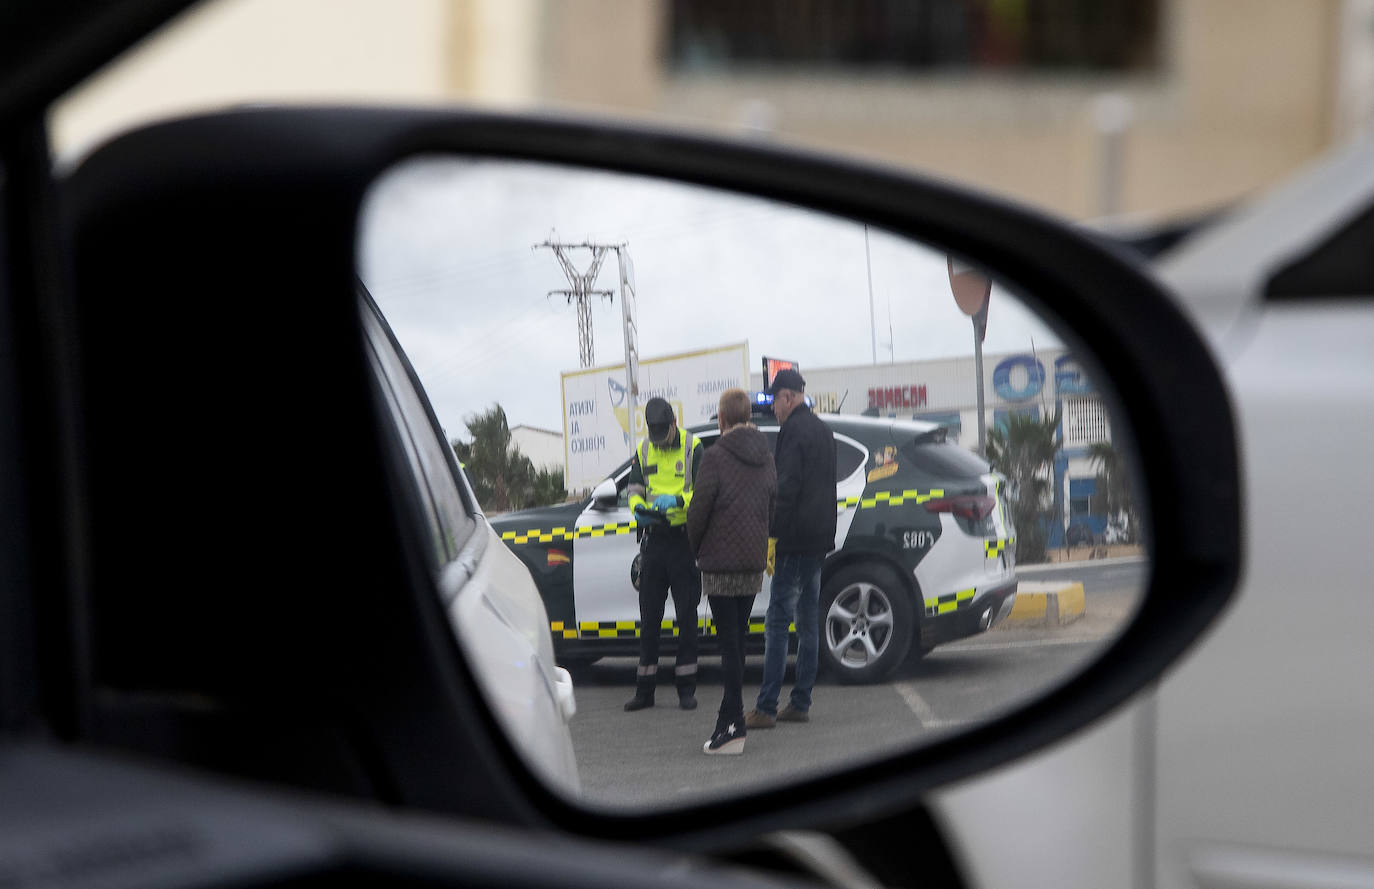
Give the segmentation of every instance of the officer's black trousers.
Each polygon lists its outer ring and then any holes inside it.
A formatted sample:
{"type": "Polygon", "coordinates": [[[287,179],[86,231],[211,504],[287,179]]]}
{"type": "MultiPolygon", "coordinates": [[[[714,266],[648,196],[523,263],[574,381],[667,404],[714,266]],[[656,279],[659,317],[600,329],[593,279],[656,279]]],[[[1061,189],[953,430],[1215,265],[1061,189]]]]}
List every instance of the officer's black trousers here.
{"type": "Polygon", "coordinates": [[[689,674],[694,685],[698,643],[697,609],[701,596],[701,581],[684,527],[656,528],[648,530],[641,544],[641,560],[639,598],[641,621],[641,637],[640,666],[656,665],[659,657],[660,632],[667,596],[671,589],[679,633],[676,660],[676,675],[689,674]]]}

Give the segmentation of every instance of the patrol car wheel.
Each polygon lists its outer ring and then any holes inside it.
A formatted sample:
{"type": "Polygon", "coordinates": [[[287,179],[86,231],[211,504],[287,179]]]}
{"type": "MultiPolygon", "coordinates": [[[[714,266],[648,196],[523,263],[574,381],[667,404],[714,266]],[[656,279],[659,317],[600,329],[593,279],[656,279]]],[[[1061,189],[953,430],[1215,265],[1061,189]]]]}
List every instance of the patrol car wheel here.
{"type": "Polygon", "coordinates": [[[910,596],[897,575],[884,564],[850,566],[840,570],[824,586],[819,604],[821,620],[820,637],[821,659],[842,683],[870,683],[882,680],[903,662],[911,645],[914,619],[910,596]]]}

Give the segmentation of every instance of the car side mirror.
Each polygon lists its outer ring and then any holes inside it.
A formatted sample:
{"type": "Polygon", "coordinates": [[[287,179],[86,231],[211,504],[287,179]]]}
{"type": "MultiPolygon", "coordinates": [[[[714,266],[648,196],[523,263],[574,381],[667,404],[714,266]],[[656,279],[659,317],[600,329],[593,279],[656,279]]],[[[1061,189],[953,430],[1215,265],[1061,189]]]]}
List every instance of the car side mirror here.
{"type": "Polygon", "coordinates": [[[613,479],[607,478],[598,484],[593,491],[592,496],[593,507],[598,510],[608,510],[616,508],[618,498],[618,490],[613,479]]]}
{"type": "MultiPolygon", "coordinates": [[[[337,706],[339,732],[364,719],[367,777],[397,802],[449,811],[509,812],[587,836],[669,842],[737,829],[775,830],[907,810],[921,794],[1023,756],[1086,726],[1151,684],[1195,641],[1231,597],[1241,562],[1239,471],[1231,405],[1211,351],[1168,294],[1125,254],[1041,214],[905,172],[778,147],[587,122],[413,110],[254,109],[167,123],[127,134],[89,156],[62,187],[71,245],[92,539],[102,544],[89,566],[96,607],[123,631],[102,633],[97,680],[166,689],[189,675],[226,701],[269,700],[263,710],[298,734],[320,730],[319,716],[337,706]],[[825,684],[806,744],[829,732],[831,759],[785,774],[767,769],[798,734],[758,732],[742,762],[706,770],[695,735],[674,738],[681,756],[662,756],[650,739],[668,720],[619,721],[639,625],[634,529],[626,523],[577,523],[576,503],[517,509],[510,528],[427,490],[445,476],[449,455],[413,453],[419,431],[451,428],[497,393],[512,410],[532,403],[524,374],[544,381],[521,435],[562,415],[566,488],[592,458],[628,459],[646,394],[662,391],[689,432],[706,435],[710,405],[726,388],[758,389],[749,360],[665,384],[666,362],[719,344],[724,318],[735,341],[792,349],[815,396],[865,392],[844,402],[848,432],[870,461],[835,498],[852,555],[824,576],[818,640],[839,680],[825,684]],[[577,691],[582,797],[552,788],[523,758],[531,747],[562,755],[564,737],[503,725],[477,679],[492,657],[523,666],[551,647],[565,662],[604,669],[577,691]],[[1137,505],[1140,555],[1129,595],[1094,589],[1060,559],[1076,483],[1137,505]],[[453,645],[443,609],[499,583],[506,622],[539,625],[526,651],[453,645]],[[902,379],[867,376],[874,334],[866,284],[869,264],[904,284],[891,306],[914,354],[902,379]],[[553,381],[602,373],[589,347],[608,292],[626,361],[581,400],[563,402],[553,381]],[[568,359],[571,322],[545,338],[534,325],[561,268],[572,290],[587,355],[568,359]],[[975,327],[950,296],[951,257],[987,273],[991,321],[975,327]],[[1009,681],[998,699],[967,693],[982,669],[1019,677],[1015,657],[1072,657],[1025,688],[1009,681]],[[212,536],[247,554],[197,597],[183,590],[212,536]],[[177,520],[206,498],[190,478],[209,456],[227,467],[211,477],[217,507],[197,523],[177,520]],[[352,484],[298,470],[317,460],[323,429],[352,484]],[[359,280],[372,291],[389,331],[360,337],[359,280]],[[1082,646],[1073,637],[1116,602],[1111,631],[1082,646]],[[913,408],[924,418],[881,426],[897,458],[870,438],[884,415],[913,408]],[[172,616],[195,635],[151,634],[140,615],[172,616]],[[551,225],[606,234],[595,242],[557,240],[551,225]],[[958,426],[960,443],[915,440],[937,426],[958,426]],[[892,663],[880,683],[849,683],[886,656],[892,663]],[[229,654],[252,644],[254,669],[228,670],[229,654]],[[709,269],[732,286],[705,287],[680,269],[709,269]],[[412,381],[416,397],[397,408],[390,380],[412,381]],[[271,323],[236,308],[246,297],[271,308],[271,323]],[[253,595],[226,617],[210,609],[229,595],[253,595]],[[294,508],[263,512],[261,503],[287,492],[294,508]],[[1037,622],[1002,641],[992,634],[1013,621],[1037,622]],[[584,727],[609,729],[614,757],[584,727]],[[314,553],[357,551],[367,559],[320,559],[314,553]],[[357,668],[359,645],[385,654],[357,668]],[[168,317],[196,335],[165,336],[168,317]],[[146,446],[190,438],[197,449],[146,446]],[[319,706],[286,706],[312,690],[319,706]],[[655,756],[638,773],[629,751],[655,756]],[[368,350],[383,339],[400,360],[368,350]],[[642,795],[625,775],[647,775],[642,795]]],[[[500,689],[562,710],[559,676],[527,669],[528,685],[500,689]]],[[[597,468],[594,508],[615,503],[615,485],[597,468]]],[[[682,627],[651,625],[673,643],[682,627]]]]}

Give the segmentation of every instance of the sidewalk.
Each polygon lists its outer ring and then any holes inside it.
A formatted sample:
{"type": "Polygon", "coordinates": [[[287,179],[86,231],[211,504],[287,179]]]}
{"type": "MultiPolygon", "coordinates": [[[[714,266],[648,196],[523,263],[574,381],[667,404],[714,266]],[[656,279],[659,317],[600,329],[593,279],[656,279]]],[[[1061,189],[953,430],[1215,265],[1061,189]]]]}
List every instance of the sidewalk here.
{"type": "Polygon", "coordinates": [[[1050,573],[1081,568],[1103,567],[1116,565],[1137,564],[1148,561],[1148,557],[1142,555],[1074,561],[1045,562],[1028,564],[1018,564],[1015,569],[1018,575],[1027,575],[1039,573],[1050,573]]]}
{"type": "Polygon", "coordinates": [[[1067,562],[1085,564],[1106,564],[1114,561],[1119,562],[1138,561],[1147,557],[1145,549],[1141,544],[1114,544],[1094,547],[1090,546],[1077,546],[1066,549],[1062,548],[1047,549],[1045,561],[1035,563],[1018,563],[1017,570],[1060,564],[1067,562]]]}

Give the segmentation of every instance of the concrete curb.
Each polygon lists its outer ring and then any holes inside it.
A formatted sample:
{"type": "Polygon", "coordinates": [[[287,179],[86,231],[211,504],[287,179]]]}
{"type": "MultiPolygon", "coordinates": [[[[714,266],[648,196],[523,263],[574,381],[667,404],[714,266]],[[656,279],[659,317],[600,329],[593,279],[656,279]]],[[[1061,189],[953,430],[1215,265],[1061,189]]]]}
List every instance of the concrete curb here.
{"type": "Polygon", "coordinates": [[[1127,556],[1110,558],[1044,563],[1018,564],[1016,570],[1018,575],[1033,573],[1051,573],[1086,568],[1104,567],[1117,565],[1138,564],[1148,562],[1148,558],[1143,556],[1127,556]]]}
{"type": "Polygon", "coordinates": [[[1083,584],[1079,582],[1047,581],[1019,581],[1011,613],[997,626],[1004,627],[1029,627],[1062,626],[1081,618],[1085,610],[1085,600],[1083,584]]]}

